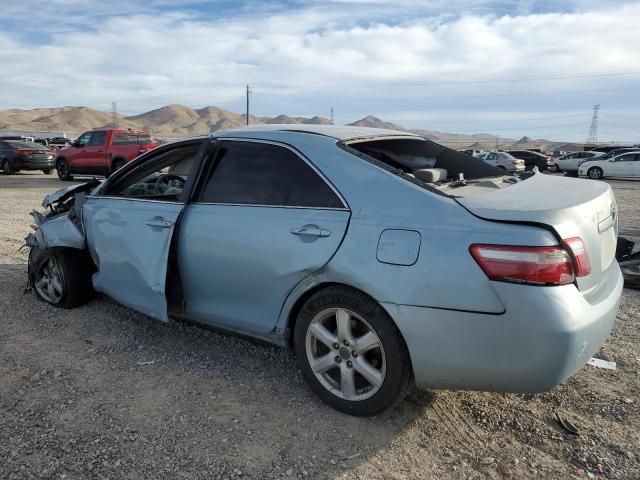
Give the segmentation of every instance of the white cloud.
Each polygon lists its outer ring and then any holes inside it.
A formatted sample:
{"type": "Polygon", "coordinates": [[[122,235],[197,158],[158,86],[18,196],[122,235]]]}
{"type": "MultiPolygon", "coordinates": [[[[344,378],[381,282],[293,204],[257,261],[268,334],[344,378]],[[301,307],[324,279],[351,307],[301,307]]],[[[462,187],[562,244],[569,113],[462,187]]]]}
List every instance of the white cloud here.
{"type": "MultiPolygon", "coordinates": [[[[117,0],[108,7],[98,2],[88,18],[81,1],[56,0],[47,11],[69,12],[42,32],[50,34],[46,41],[33,40],[29,35],[0,33],[0,64],[10,67],[11,75],[0,75],[1,108],[70,104],[84,104],[107,110],[112,100],[117,100],[123,112],[132,114],[172,102],[198,106],[218,103],[240,111],[244,84],[255,85],[254,103],[258,114],[326,114],[332,104],[345,122],[371,112],[415,127],[438,128],[432,112],[439,111],[468,118],[471,111],[475,116],[529,112],[588,111],[590,104],[610,102],[610,110],[624,111],[640,91],[590,92],[596,90],[634,88],[640,75],[640,37],[636,34],[640,18],[640,5],[602,2],[562,13],[529,13],[533,6],[525,1],[507,16],[499,9],[479,14],[496,2],[480,1],[467,2],[425,2],[361,0],[325,2],[311,6],[253,14],[249,9],[237,14],[225,9],[219,18],[198,14],[197,9],[183,11],[155,2],[146,6],[117,0]],[[571,75],[576,72],[615,72],[635,71],[637,75],[464,84],[460,80],[571,75]],[[374,84],[431,82],[457,80],[451,84],[383,87],[374,84]],[[584,90],[592,93],[552,95],[545,92],[570,92],[584,90]],[[530,92],[539,96],[490,96],[530,92]],[[447,15],[464,3],[463,15],[447,15]],[[436,124],[418,125],[422,117],[436,124]],[[394,112],[404,112],[401,118],[392,118],[394,112]]],[[[5,18],[18,23],[24,10],[9,6],[5,18]]]]}

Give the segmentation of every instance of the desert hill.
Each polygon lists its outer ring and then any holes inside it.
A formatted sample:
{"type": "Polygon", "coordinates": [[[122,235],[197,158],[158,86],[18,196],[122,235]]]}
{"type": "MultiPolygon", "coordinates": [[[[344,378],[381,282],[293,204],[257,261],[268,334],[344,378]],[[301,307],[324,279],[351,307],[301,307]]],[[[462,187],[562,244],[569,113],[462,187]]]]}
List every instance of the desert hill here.
{"type": "MultiPolygon", "coordinates": [[[[117,126],[121,128],[143,129],[148,130],[156,137],[181,137],[207,134],[212,131],[223,130],[244,126],[247,117],[215,106],[208,106],[196,109],[176,104],[171,104],[141,114],[129,116],[117,115],[117,126]]],[[[72,136],[94,128],[109,127],[113,125],[112,113],[99,111],[83,106],[65,106],[27,110],[16,109],[0,110],[0,130],[32,132],[65,132],[72,136]]],[[[410,131],[442,144],[455,148],[492,149],[496,147],[496,136],[483,133],[469,135],[427,130],[408,130],[397,124],[369,115],[348,125],[410,131]]],[[[547,150],[580,150],[581,146],[569,143],[548,141],[544,139],[534,139],[524,136],[520,140],[498,137],[499,148],[539,148],[547,150]]],[[[329,119],[320,116],[304,117],[281,114],[275,117],[262,117],[250,116],[250,124],[330,124],[329,119]]]]}

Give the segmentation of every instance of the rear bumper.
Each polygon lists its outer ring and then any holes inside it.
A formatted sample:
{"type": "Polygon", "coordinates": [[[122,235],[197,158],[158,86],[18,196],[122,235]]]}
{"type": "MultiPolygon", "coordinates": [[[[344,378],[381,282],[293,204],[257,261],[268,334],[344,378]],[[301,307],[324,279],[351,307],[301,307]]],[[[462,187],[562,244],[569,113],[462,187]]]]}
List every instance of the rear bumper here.
{"type": "Polygon", "coordinates": [[[12,166],[17,170],[35,170],[54,169],[55,167],[54,159],[40,159],[16,158],[12,159],[12,166]]]}
{"type": "Polygon", "coordinates": [[[616,318],[624,281],[618,266],[614,261],[599,289],[585,297],[572,285],[556,287],[536,287],[494,282],[493,286],[505,305],[505,313],[494,315],[391,304],[383,304],[397,324],[408,346],[416,383],[418,387],[532,393],[549,390],[583,367],[592,355],[598,351],[610,333],[616,318]]]}

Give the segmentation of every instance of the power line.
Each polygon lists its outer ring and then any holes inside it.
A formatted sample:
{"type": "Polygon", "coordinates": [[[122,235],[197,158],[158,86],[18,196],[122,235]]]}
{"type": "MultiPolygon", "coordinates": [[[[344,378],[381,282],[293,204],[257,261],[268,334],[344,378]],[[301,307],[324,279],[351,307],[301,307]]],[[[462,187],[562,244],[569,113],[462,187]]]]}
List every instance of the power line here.
{"type": "MultiPolygon", "coordinates": [[[[489,124],[497,124],[507,123],[512,124],[534,120],[554,120],[559,119],[585,117],[585,113],[565,115],[544,116],[526,117],[514,117],[510,119],[496,120],[485,120],[482,116],[485,112],[476,112],[477,118],[476,120],[452,120],[430,119],[427,118],[419,120],[398,120],[393,122],[405,125],[419,122],[421,124],[427,123],[429,122],[441,124],[452,124],[456,125],[465,124],[480,124],[484,125],[489,124]]],[[[354,114],[341,114],[336,118],[350,119],[360,114],[356,113],[354,114]]],[[[468,116],[467,112],[462,112],[461,115],[468,116]]],[[[499,112],[506,116],[509,112],[505,113],[499,112]]]]}
{"type": "Polygon", "coordinates": [[[387,101],[400,100],[444,99],[461,98],[486,98],[507,97],[530,96],[557,95],[573,94],[592,93],[619,92],[624,91],[635,91],[640,90],[640,87],[632,87],[634,88],[611,89],[585,90],[558,91],[538,92],[527,92],[503,94],[464,95],[443,95],[431,96],[393,97],[385,96],[365,98],[361,97],[333,98],[334,101],[349,102],[354,101],[358,102],[365,101],[383,100],[387,101]]]}

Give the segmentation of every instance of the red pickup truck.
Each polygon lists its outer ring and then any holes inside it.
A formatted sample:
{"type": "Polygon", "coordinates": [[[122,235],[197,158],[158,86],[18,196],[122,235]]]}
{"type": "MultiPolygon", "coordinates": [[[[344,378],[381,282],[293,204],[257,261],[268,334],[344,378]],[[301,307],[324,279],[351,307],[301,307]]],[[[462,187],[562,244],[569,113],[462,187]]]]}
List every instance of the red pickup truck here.
{"type": "Polygon", "coordinates": [[[71,146],[58,150],[55,157],[55,164],[58,175],[61,180],[72,180],[74,174],[83,175],[100,175],[107,176],[138,156],[157,147],[150,136],[149,132],[120,129],[100,129],[83,133],[71,146]]]}

